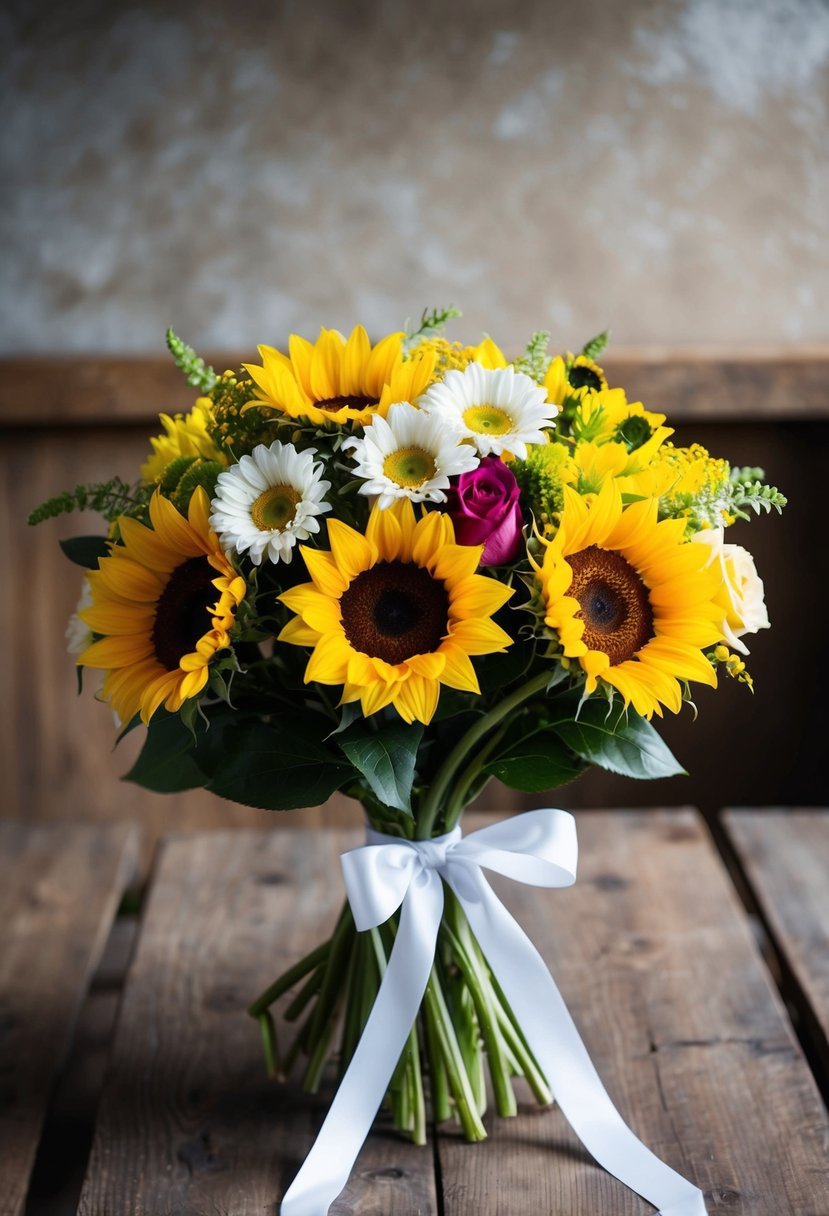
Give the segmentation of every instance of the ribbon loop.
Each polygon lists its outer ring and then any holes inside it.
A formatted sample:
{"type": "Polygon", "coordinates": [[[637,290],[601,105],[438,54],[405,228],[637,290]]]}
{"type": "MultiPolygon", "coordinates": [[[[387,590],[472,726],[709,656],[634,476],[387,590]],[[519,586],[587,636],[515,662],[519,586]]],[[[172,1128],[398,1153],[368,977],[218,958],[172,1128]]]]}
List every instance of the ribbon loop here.
{"type": "Polygon", "coordinates": [[[387,969],[360,1041],[316,1141],[282,1203],[280,1216],[324,1216],[346,1182],[380,1105],[418,1011],[432,968],[443,909],[443,879],[455,892],[481,948],[517,1018],[566,1118],[589,1151],[608,1171],[661,1210],[657,1216],[707,1216],[702,1193],[651,1153],[626,1125],[604,1089],[554,981],[540,955],[486,881],[482,867],[531,885],[549,888],[569,886],[575,881],[577,858],[575,820],[565,811],[543,808],[485,827],[462,840],[460,829],[428,841],[405,841],[369,830],[366,846],[347,852],[341,859],[349,902],[359,931],[379,925],[400,909],[400,923],[387,969]]]}

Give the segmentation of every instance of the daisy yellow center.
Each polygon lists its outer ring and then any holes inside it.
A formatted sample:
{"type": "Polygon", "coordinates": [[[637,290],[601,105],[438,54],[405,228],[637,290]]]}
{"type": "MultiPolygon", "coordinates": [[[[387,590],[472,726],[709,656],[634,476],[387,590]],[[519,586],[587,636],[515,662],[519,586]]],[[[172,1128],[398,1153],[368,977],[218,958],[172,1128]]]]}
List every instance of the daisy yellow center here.
{"type": "Polygon", "coordinates": [[[355,576],[339,601],[345,636],[355,650],[392,664],[401,663],[415,655],[435,652],[439,647],[448,625],[449,597],[443,582],[434,578],[427,570],[413,563],[392,561],[379,563],[355,576]]]}
{"type": "Polygon", "coordinates": [[[301,495],[294,487],[287,485],[270,486],[254,502],[251,507],[251,518],[255,526],[261,531],[282,530],[294,519],[297,506],[301,499],[301,495]]]}
{"type": "Polygon", "coordinates": [[[653,635],[653,615],[646,587],[636,571],[621,554],[594,545],[566,558],[574,574],[567,594],[579,602],[580,610],[576,615],[586,624],[582,640],[590,650],[606,653],[612,666],[633,658],[653,635]]]}
{"type": "Polygon", "coordinates": [[[473,432],[483,434],[501,435],[509,433],[513,428],[513,419],[505,410],[498,406],[490,404],[482,404],[467,408],[463,414],[464,424],[473,432]]]}
{"type": "Polygon", "coordinates": [[[437,467],[433,455],[424,449],[415,446],[401,448],[385,457],[382,473],[390,480],[403,487],[416,488],[436,475],[437,467]]]}
{"type": "Polygon", "coordinates": [[[218,598],[218,593],[212,582],[218,575],[205,557],[195,557],[187,560],[175,568],[157,602],[151,638],[155,658],[168,671],[176,670],[183,656],[193,652],[199,639],[212,628],[211,610],[218,598]]]}
{"type": "Polygon", "coordinates": [[[379,404],[379,398],[350,395],[321,400],[314,403],[317,408],[325,412],[335,413],[344,408],[360,411],[375,407],[379,404]]]}

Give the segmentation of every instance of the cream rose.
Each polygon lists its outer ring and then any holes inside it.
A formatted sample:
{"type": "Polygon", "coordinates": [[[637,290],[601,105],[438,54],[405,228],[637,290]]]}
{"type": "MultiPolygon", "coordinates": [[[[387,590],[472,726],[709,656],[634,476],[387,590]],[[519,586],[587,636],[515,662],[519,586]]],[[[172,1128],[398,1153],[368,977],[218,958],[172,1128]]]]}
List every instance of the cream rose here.
{"type": "Polygon", "coordinates": [[[692,537],[693,541],[708,545],[711,550],[709,563],[718,562],[722,575],[722,587],[714,601],[723,609],[723,641],[742,654],[749,654],[748,647],[739,640],[744,634],[752,634],[770,626],[764,598],[764,585],[758,575],[752,555],[741,546],[724,543],[724,528],[701,530],[692,537]]]}

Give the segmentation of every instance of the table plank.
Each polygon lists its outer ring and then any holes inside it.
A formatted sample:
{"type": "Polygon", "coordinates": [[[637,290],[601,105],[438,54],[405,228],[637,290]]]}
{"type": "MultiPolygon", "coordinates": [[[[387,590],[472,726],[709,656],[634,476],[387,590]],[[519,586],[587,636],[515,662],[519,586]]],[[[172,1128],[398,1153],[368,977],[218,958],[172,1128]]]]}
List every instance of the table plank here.
{"type": "MultiPolygon", "coordinates": [[[[694,813],[616,812],[580,816],[580,880],[571,890],[550,892],[499,883],[499,891],[548,961],[600,1074],[623,1116],[653,1151],[706,1191],[709,1212],[763,1216],[824,1216],[829,1210],[829,1120],[777,993],[755,947],[744,912],[699,818],[694,813]]],[[[554,1212],[577,1216],[606,1212],[619,1216],[643,1216],[653,1209],[592,1163],[557,1109],[541,1113],[525,1102],[516,1120],[487,1119],[491,1140],[468,1147],[454,1131],[440,1131],[438,1146],[446,1216],[478,1216],[482,1213],[554,1212]]]]}
{"type": "Polygon", "coordinates": [[[793,981],[792,995],[808,1024],[807,1028],[829,1083],[829,810],[740,810],[724,812],[722,819],[786,973],[786,979],[793,981]]]}
{"type": "MultiPolygon", "coordinates": [[[[79,1212],[84,1216],[163,1216],[167,1213],[220,1213],[224,1216],[271,1213],[304,1159],[331,1095],[331,1087],[317,1098],[303,1093],[297,1085],[279,1086],[265,1079],[257,1025],[243,1013],[247,1004],[279,973],[323,938],[332,926],[343,898],[337,855],[360,840],[353,832],[283,830],[268,832],[240,830],[169,839],[162,848],[129,975],[79,1212]]],[[[349,1186],[331,1213],[394,1216],[433,1216],[437,1212],[432,1149],[419,1149],[380,1126],[360,1156],[349,1186]]]]}
{"type": "Polygon", "coordinates": [[[18,1216],[24,1209],[28,1183],[46,1111],[91,976],[103,950],[122,894],[134,871],[138,853],[137,834],[128,823],[99,826],[52,825],[35,827],[21,823],[1,822],[0,837],[0,1055],[0,1216],[18,1216]]]}

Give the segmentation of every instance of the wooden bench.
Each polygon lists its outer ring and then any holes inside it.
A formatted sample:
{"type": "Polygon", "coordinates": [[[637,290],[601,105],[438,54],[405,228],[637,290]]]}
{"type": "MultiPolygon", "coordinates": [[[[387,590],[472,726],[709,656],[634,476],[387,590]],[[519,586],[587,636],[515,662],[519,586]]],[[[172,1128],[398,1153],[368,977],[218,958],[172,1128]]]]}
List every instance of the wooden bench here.
{"type": "MultiPolygon", "coordinates": [[[[243,1012],[251,997],[329,930],[343,897],[337,855],[359,841],[351,830],[205,832],[166,839],[159,850],[139,920],[114,916],[136,846],[129,828],[31,828],[7,824],[0,835],[0,1208],[1,1216],[162,1216],[272,1214],[312,1141],[331,1091],[316,1097],[265,1080],[257,1027],[243,1012]],[[97,995],[107,994],[109,1016],[122,973],[126,973],[103,1086],[84,1100],[96,1113],[94,1137],[65,1151],[65,1111],[73,1109],[71,1085],[90,1088],[83,1029],[97,995]]],[[[703,1188],[710,1213],[821,1216],[829,1215],[829,882],[829,812],[733,811],[721,815],[713,834],[693,810],[581,812],[579,881],[573,889],[549,892],[499,882],[499,890],[549,963],[606,1086],[630,1125],[656,1153],[703,1188]]],[[[470,1147],[450,1124],[433,1130],[429,1148],[416,1148],[391,1132],[382,1115],[334,1212],[378,1216],[522,1216],[526,1214],[641,1216],[653,1210],[592,1163],[555,1107],[541,1112],[523,1097],[512,1121],[487,1117],[489,1141],[470,1147]]]]}

